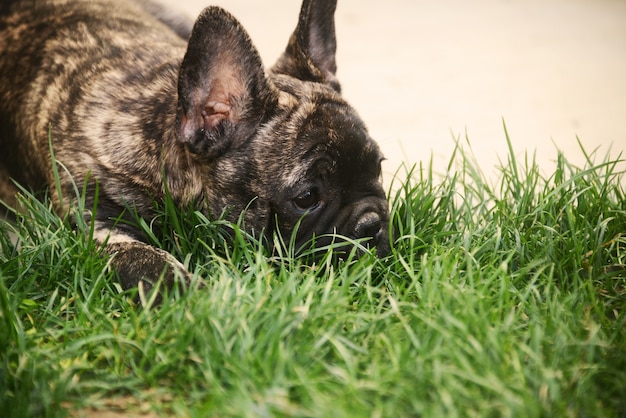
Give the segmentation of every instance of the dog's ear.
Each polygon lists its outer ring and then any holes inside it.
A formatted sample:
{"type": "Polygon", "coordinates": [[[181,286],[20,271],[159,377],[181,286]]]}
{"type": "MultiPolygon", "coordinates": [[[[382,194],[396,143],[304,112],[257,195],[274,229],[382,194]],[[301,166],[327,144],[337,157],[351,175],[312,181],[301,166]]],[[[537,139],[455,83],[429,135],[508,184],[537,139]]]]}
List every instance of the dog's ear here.
{"type": "Polygon", "coordinates": [[[284,74],[292,76],[304,81],[320,82],[330,84],[335,90],[340,91],[340,85],[336,77],[336,40],[334,18],[337,0],[304,0],[301,9],[298,24],[288,43],[286,50],[271,70],[274,74],[284,74]]]}
{"type": "Polygon", "coordinates": [[[270,107],[273,96],[266,80],[262,62],[248,35],[238,21],[226,11],[217,7],[209,7],[204,10],[198,18],[193,28],[185,55],[179,70],[177,123],[179,140],[187,145],[192,152],[211,158],[219,156],[230,147],[239,145],[248,138],[257,127],[270,107]]]}

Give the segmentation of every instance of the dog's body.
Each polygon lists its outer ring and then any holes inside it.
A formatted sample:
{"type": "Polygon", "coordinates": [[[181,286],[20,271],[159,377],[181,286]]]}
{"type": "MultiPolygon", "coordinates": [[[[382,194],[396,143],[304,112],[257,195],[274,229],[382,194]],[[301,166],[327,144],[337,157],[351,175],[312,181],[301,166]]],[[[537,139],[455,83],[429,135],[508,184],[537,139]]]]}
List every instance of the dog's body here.
{"type": "MultiPolygon", "coordinates": [[[[55,187],[50,145],[58,162],[64,199],[73,195],[72,178],[79,183],[88,176],[87,208],[93,203],[96,182],[99,188],[95,238],[105,242],[126,287],[158,277],[166,266],[182,267],[168,254],[142,243],[137,232],[114,222],[129,205],[145,218],[153,216],[153,200],[162,200],[168,192],[179,206],[196,206],[216,217],[228,212],[233,220],[245,209],[245,227],[252,231],[290,235],[301,218],[297,237],[301,245],[312,237],[334,232],[353,238],[369,238],[381,253],[388,249],[388,211],[379,176],[381,155],[358,116],[341,97],[335,75],[334,1],[305,0],[297,27],[283,56],[266,76],[258,54],[241,25],[228,13],[214,6],[204,10],[193,27],[149,0],[133,3],[126,0],[55,1],[19,0],[0,5],[0,198],[13,205],[17,182],[35,190],[55,187]]],[[[57,210],[63,211],[72,203],[59,201],[57,193],[50,193],[57,210]]]]}

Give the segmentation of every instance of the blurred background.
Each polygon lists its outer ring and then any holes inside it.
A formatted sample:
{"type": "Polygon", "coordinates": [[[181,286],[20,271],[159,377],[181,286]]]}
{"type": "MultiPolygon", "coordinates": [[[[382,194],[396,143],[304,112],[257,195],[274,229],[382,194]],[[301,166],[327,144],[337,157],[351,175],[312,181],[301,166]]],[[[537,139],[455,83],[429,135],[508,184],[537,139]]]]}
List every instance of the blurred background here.
{"type": "MultiPolygon", "coordinates": [[[[345,97],[359,112],[387,157],[384,169],[386,183],[402,163],[433,163],[436,173],[444,174],[457,138],[461,140],[466,150],[471,149],[487,177],[497,174],[496,166],[509,157],[503,125],[505,121],[517,157],[523,160],[525,152],[534,155],[545,173],[552,173],[558,149],[574,164],[583,165],[585,160],[578,143],[578,138],[589,154],[597,149],[597,163],[608,153],[614,158],[626,150],[626,0],[454,0],[426,1],[416,0],[339,0],[336,16],[338,44],[338,75],[345,97]]],[[[284,48],[296,24],[300,5],[299,0],[162,0],[194,18],[209,3],[223,6],[238,18],[249,32],[267,66],[272,65],[284,48]]]]}

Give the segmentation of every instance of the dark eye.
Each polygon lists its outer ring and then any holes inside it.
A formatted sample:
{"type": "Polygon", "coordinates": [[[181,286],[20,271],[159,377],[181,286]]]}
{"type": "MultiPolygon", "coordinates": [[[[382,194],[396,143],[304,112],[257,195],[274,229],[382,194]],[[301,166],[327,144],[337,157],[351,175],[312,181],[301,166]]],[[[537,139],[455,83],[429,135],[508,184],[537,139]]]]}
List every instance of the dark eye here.
{"type": "Polygon", "coordinates": [[[319,192],[315,189],[311,189],[305,191],[296,197],[293,201],[296,207],[301,210],[309,210],[313,209],[319,205],[320,201],[319,192]]]}

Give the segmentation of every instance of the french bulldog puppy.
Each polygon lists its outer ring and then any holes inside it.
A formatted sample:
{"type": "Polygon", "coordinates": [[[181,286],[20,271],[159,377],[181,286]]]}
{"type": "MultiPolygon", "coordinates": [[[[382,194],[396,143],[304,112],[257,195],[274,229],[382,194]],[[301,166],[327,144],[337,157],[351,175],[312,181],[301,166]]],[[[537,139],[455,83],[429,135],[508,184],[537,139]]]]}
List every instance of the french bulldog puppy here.
{"type": "Polygon", "coordinates": [[[35,191],[46,188],[56,190],[51,148],[57,163],[62,193],[50,192],[56,210],[63,214],[72,203],[73,181],[80,184],[88,177],[86,208],[92,208],[97,183],[99,191],[96,213],[84,213],[96,225],[95,239],[105,245],[124,287],[151,286],[163,273],[170,280],[190,275],[172,255],[145,243],[140,232],[119,221],[129,206],[148,219],[154,216],[154,201],[163,200],[168,192],[179,207],[195,207],[214,217],[225,215],[234,221],[244,212],[244,227],[253,233],[280,234],[287,240],[295,233],[298,246],[326,234],[338,234],[355,239],[363,239],[382,256],[389,251],[388,206],[381,182],[381,152],[354,109],[342,97],[336,75],[335,0],[304,0],[296,28],[278,62],[267,71],[244,28],[231,14],[218,7],[207,7],[193,24],[151,0],[4,0],[0,8],[0,198],[9,205],[15,204],[16,182],[35,191]]]}

